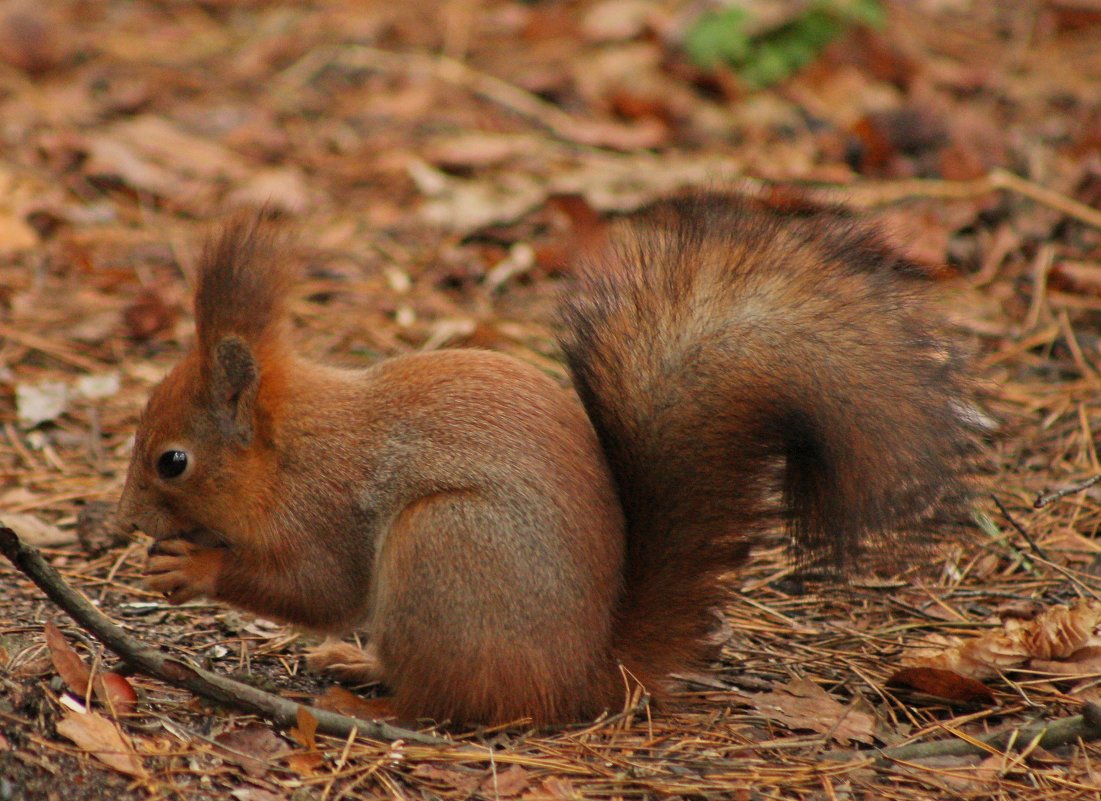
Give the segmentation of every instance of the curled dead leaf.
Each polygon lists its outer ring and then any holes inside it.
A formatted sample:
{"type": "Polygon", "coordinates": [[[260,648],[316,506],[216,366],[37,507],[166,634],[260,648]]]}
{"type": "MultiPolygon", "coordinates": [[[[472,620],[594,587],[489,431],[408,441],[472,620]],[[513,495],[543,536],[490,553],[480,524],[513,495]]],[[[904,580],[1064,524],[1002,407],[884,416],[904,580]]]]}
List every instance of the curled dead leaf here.
{"type": "Polygon", "coordinates": [[[1039,672],[1072,677],[1101,674],[1101,646],[1089,646],[1073,653],[1064,660],[1045,660],[1035,659],[1030,661],[1029,665],[1030,669],[1039,672]]]}
{"type": "Polygon", "coordinates": [[[915,667],[933,667],[952,671],[975,679],[992,678],[1001,671],[1030,665],[1030,660],[1063,661],[1085,648],[1101,645],[1098,629],[1101,624],[1101,602],[1084,600],[1072,607],[1054,606],[1028,621],[1008,620],[1003,627],[966,640],[939,638],[939,643],[912,650],[902,658],[903,664],[915,667]]]}

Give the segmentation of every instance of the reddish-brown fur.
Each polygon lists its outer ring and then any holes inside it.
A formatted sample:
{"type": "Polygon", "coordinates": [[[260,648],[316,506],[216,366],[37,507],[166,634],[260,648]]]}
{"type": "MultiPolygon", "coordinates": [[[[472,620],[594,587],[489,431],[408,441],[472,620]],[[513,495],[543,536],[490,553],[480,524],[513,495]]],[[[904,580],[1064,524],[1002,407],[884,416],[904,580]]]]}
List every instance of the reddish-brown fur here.
{"type": "Polygon", "coordinates": [[[606,258],[586,268],[565,310],[564,346],[583,402],[522,361],[473,349],[402,356],[361,372],[308,363],[289,349],[284,328],[288,275],[262,225],[233,223],[203,256],[196,305],[199,337],[195,348],[154,392],[140,425],[120,513],[154,537],[149,583],[177,602],[203,594],[267,616],[338,634],[365,625],[400,714],[466,722],[493,722],[528,717],[540,722],[581,719],[623,702],[621,666],[659,694],[669,673],[700,662],[711,626],[710,609],[724,598],[720,574],[740,564],[757,535],[779,524],[789,524],[797,554],[808,567],[841,569],[860,552],[955,508],[963,494],[959,471],[967,450],[966,405],[953,360],[925,324],[905,266],[875,238],[832,217],[788,217],[713,196],[662,205],[616,236],[606,258]],[[189,469],[176,479],[158,476],[157,461],[170,448],[188,452],[189,469]]]}

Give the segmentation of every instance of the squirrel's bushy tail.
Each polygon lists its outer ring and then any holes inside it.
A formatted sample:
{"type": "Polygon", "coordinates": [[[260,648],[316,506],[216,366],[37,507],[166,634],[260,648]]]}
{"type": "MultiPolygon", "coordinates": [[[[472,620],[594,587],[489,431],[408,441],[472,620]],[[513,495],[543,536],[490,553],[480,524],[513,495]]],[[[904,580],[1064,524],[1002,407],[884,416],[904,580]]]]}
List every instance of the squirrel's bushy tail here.
{"type": "Polygon", "coordinates": [[[840,574],[861,555],[905,552],[905,542],[918,542],[959,509],[967,493],[963,475],[977,414],[970,405],[955,357],[926,316],[915,267],[898,256],[875,234],[825,210],[796,217],[722,195],[703,195],[659,204],[615,235],[605,255],[582,266],[575,291],[564,303],[563,347],[577,387],[616,474],[628,526],[626,579],[614,649],[627,668],[659,686],[664,675],[700,662],[715,622],[710,610],[724,599],[722,574],[739,565],[758,535],[785,525],[797,563],[815,574],[840,574]]]}

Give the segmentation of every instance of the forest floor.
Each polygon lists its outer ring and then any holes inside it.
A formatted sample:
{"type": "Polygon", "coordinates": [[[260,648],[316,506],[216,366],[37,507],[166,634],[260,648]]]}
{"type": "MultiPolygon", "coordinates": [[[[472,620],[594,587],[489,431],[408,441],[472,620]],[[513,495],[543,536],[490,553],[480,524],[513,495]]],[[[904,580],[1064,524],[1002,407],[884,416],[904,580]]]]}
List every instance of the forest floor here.
{"type": "MultiPolygon", "coordinates": [[[[983,489],[969,534],[920,571],[795,594],[780,549],[763,549],[737,577],[720,656],[706,672],[680,677],[680,693],[660,710],[637,704],[588,724],[537,731],[521,721],[491,730],[425,729],[452,738],[450,746],[332,737],[278,726],[125,668],[6,562],[0,565],[0,801],[112,799],[527,799],[1078,799],[1101,795],[1101,750],[1088,726],[1057,745],[1023,734],[1009,748],[977,738],[1071,718],[1101,701],[1101,649],[1094,602],[1101,587],[1101,486],[1079,486],[1101,469],[1101,4],[1087,0],[901,0],[886,4],[883,25],[851,28],[791,76],[760,90],[723,68],[700,69],[684,52],[705,3],[654,0],[322,2],[13,2],[0,5],[0,520],[37,546],[62,576],[137,639],[292,700],[311,701],[333,683],[304,670],[308,635],[203,601],[174,608],[142,585],[147,538],[111,527],[144,398],[193,340],[189,287],[202,241],[231,210],[269,205],[297,235],[289,255],[305,274],[292,305],[297,340],[309,354],[349,365],[425,348],[477,345],[509,353],[567,380],[554,340],[553,301],[568,275],[569,255],[613,219],[678,190],[700,186],[767,198],[839,204],[876,223],[920,265],[970,354],[983,406],[999,423],[988,444],[983,489]],[[72,690],[72,661],[118,672],[137,703],[111,704],[72,690]],[[958,657],[938,685],[907,671],[916,646],[949,651],[966,639],[985,673],[958,657]],[[879,749],[934,742],[971,743],[971,752],[913,755],[879,749]],[[1058,487],[1074,490],[1037,510],[1035,498],[1058,487]],[[43,635],[52,620],[75,651],[43,635]]],[[[774,16],[753,34],[764,38],[808,12],[798,1],[743,4],[774,16]]]]}

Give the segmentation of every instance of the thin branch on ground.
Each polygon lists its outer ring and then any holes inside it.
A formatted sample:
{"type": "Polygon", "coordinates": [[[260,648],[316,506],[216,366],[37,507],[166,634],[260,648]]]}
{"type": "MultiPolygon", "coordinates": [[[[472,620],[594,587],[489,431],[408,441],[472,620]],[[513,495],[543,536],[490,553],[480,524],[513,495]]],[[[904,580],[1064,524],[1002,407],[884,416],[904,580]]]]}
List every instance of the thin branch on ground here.
{"type": "Polygon", "coordinates": [[[1049,562],[1053,561],[1037,543],[1030,534],[1011,514],[999,498],[995,494],[990,494],[992,499],[1006,519],[1028,544],[1035,554],[1045,561],[1049,562]]]}
{"type": "Polygon", "coordinates": [[[1101,482],[1101,474],[1097,474],[1088,479],[1051,492],[1038,495],[1032,507],[1036,509],[1041,509],[1053,502],[1061,499],[1064,497],[1084,491],[1101,482]]]}
{"type": "MultiPolygon", "coordinates": [[[[67,584],[54,568],[50,566],[36,549],[23,543],[12,529],[0,525],[0,552],[43,591],[51,600],[85,629],[134,669],[217,703],[256,714],[284,727],[296,726],[298,710],[303,705],[196,667],[164,653],[133,638],[67,584]]],[[[318,732],[346,738],[354,731],[365,737],[386,741],[401,740],[429,745],[454,745],[444,738],[394,726],[378,721],[360,719],[305,705],[308,712],[318,720],[318,732]]]]}
{"type": "Polygon", "coordinates": [[[1044,721],[982,737],[971,737],[953,730],[958,739],[905,745],[872,752],[864,751],[838,751],[828,752],[823,755],[828,760],[846,760],[873,757],[879,764],[944,756],[960,756],[972,754],[996,754],[1038,746],[1049,749],[1080,740],[1085,741],[1101,739],[1101,705],[1088,701],[1084,706],[1082,714],[1051,721],[1044,721]]]}

